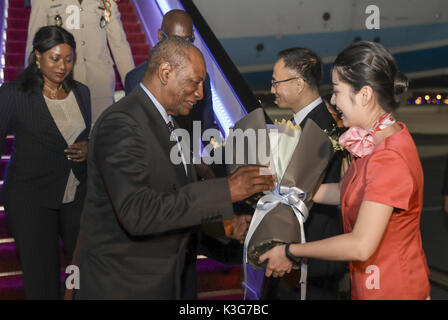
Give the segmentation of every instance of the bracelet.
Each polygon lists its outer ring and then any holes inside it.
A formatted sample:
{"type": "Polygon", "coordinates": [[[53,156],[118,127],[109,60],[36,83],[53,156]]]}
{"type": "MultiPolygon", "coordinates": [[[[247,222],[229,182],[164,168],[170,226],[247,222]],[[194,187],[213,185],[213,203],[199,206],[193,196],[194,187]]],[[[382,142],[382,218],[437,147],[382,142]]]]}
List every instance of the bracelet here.
{"type": "Polygon", "coordinates": [[[289,246],[294,243],[296,243],[297,242],[293,242],[291,243],[287,243],[285,247],[285,254],[288,259],[295,264],[300,264],[301,260],[301,258],[296,256],[292,255],[289,249],[289,246]]]}

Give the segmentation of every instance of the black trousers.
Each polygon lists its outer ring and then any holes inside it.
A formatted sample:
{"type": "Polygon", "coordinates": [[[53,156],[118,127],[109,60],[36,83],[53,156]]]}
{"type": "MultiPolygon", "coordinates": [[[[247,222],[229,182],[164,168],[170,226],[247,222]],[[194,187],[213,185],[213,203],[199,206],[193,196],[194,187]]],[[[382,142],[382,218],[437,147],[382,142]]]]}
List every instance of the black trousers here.
{"type": "Polygon", "coordinates": [[[65,261],[69,264],[73,255],[80,226],[80,219],[84,197],[79,193],[71,203],[61,205],[60,209],[52,209],[31,204],[25,199],[5,199],[5,209],[8,225],[15,241],[22,267],[25,290],[27,299],[60,299],[64,296],[61,287],[60,244],[60,237],[63,242],[65,261]]]}

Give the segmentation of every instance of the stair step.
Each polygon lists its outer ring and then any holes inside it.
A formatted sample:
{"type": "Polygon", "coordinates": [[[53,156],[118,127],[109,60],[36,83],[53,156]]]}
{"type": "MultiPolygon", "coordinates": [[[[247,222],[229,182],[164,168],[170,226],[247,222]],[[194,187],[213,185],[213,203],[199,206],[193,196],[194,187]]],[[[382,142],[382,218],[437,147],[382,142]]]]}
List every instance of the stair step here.
{"type": "Polygon", "coordinates": [[[147,61],[148,60],[148,56],[144,55],[134,55],[134,62],[136,66],[140,65],[142,63],[147,61]]]}
{"type": "Polygon", "coordinates": [[[21,300],[25,299],[25,293],[24,288],[23,279],[21,275],[15,275],[17,276],[12,276],[0,278],[0,300],[21,300]]]}
{"type": "Polygon", "coordinates": [[[0,265],[0,278],[4,277],[7,274],[13,272],[17,272],[21,270],[21,265],[16,248],[15,243],[7,243],[3,244],[0,244],[0,255],[2,263],[0,265]]]}
{"type": "Polygon", "coordinates": [[[9,7],[12,8],[24,8],[24,0],[9,0],[9,7]]]}
{"type": "Polygon", "coordinates": [[[145,43],[146,41],[146,36],[144,34],[140,33],[127,33],[127,38],[128,42],[132,42],[145,43]]]}
{"type": "Polygon", "coordinates": [[[198,284],[198,292],[207,292],[223,290],[239,289],[242,285],[242,270],[241,265],[226,265],[218,262],[212,259],[207,258],[205,259],[199,259],[197,263],[198,284]]]}
{"type": "MultiPolygon", "coordinates": [[[[201,300],[239,300],[243,299],[243,292],[241,288],[241,280],[233,283],[229,277],[229,270],[238,270],[241,278],[241,270],[240,266],[232,266],[234,267],[225,266],[210,259],[198,260],[198,298],[201,300]],[[203,283],[206,278],[211,282],[215,282],[213,287],[209,286],[204,291],[203,283]],[[219,274],[219,279],[209,279],[211,273],[219,274]],[[228,285],[230,281],[233,286],[228,285]]],[[[0,300],[7,299],[25,299],[22,276],[11,273],[12,275],[0,277],[0,300]]],[[[63,283],[65,276],[62,270],[61,275],[61,282],[63,283]]],[[[0,246],[0,254],[4,257],[8,256],[3,252],[0,246]]]]}
{"type": "MultiPolygon", "coordinates": [[[[3,154],[1,155],[11,155],[13,151],[14,137],[12,136],[13,137],[8,136],[4,141],[3,150],[3,154]]],[[[1,178],[1,173],[0,176],[1,178]]]]}
{"type": "Polygon", "coordinates": [[[119,8],[120,13],[133,13],[134,11],[134,6],[132,4],[128,3],[122,3],[120,2],[118,6],[119,8]]]}
{"type": "Polygon", "coordinates": [[[22,8],[13,7],[9,7],[8,12],[8,18],[23,18],[29,20],[30,12],[30,10],[31,9],[22,7],[22,8]]]}
{"type": "Polygon", "coordinates": [[[132,53],[134,54],[132,55],[143,55],[147,57],[149,56],[150,49],[150,45],[146,44],[138,44],[130,43],[132,53]]]}
{"type": "MultiPolygon", "coordinates": [[[[11,239],[12,237],[11,233],[9,229],[4,208],[3,206],[0,206],[0,241],[7,241],[7,239],[11,239]]],[[[0,247],[3,243],[0,242],[0,247]]],[[[0,258],[1,261],[3,259],[1,258],[0,258]]]]}
{"type": "Polygon", "coordinates": [[[25,54],[23,53],[6,53],[5,56],[6,65],[11,66],[24,66],[25,60],[25,54]]]}
{"type": "Polygon", "coordinates": [[[21,53],[25,54],[26,46],[26,42],[22,41],[16,41],[9,39],[6,42],[6,52],[11,53],[21,53]]]}
{"type": "Polygon", "coordinates": [[[121,20],[124,22],[138,22],[138,16],[134,13],[129,13],[125,12],[121,14],[121,20]]]}
{"type": "Polygon", "coordinates": [[[10,159],[9,160],[6,156],[1,158],[0,159],[0,177],[3,177],[10,159]]]}
{"type": "Polygon", "coordinates": [[[242,289],[233,289],[229,290],[222,290],[206,292],[199,292],[198,295],[198,299],[201,300],[244,300],[244,293],[242,289]]]}
{"type": "Polygon", "coordinates": [[[19,18],[9,18],[7,21],[7,28],[10,29],[15,29],[26,30],[28,25],[28,21],[27,19],[19,18]]]}
{"type": "Polygon", "coordinates": [[[25,41],[26,43],[27,37],[27,31],[26,29],[22,30],[18,29],[8,29],[6,30],[7,34],[7,39],[10,39],[18,41],[25,41]]]}
{"type": "Polygon", "coordinates": [[[142,28],[141,24],[137,23],[123,23],[123,27],[126,33],[140,33],[142,32],[142,28]]]}
{"type": "Polygon", "coordinates": [[[4,68],[4,81],[7,82],[15,80],[22,71],[23,71],[24,67],[9,67],[9,66],[4,68]]]}

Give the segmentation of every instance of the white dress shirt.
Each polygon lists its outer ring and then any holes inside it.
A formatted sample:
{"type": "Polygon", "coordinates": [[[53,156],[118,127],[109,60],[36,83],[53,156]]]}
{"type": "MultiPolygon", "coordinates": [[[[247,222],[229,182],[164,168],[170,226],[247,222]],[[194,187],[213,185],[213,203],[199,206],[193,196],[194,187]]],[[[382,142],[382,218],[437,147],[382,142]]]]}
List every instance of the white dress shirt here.
{"type": "Polygon", "coordinates": [[[302,109],[296,113],[294,115],[294,120],[296,125],[300,125],[301,123],[310,112],[316,107],[323,102],[322,98],[320,97],[318,97],[318,98],[302,109]]]}
{"type": "MultiPolygon", "coordinates": [[[[141,83],[140,84],[141,87],[148,96],[150,99],[154,104],[166,123],[170,122],[174,125],[171,115],[168,115],[165,109],[145,86],[141,83]]],[[[174,142],[173,137],[177,143],[178,149],[180,153],[184,167],[186,175],[188,175],[186,160],[180,143],[178,138],[174,131],[171,134],[172,139],[170,139],[174,142]]]]}

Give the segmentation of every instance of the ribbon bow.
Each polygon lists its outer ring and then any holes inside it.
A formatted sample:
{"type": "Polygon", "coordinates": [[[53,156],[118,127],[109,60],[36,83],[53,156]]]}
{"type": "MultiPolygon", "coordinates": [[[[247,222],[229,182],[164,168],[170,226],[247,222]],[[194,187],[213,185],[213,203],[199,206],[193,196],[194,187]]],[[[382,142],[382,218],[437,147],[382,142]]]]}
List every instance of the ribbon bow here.
{"type": "MultiPolygon", "coordinates": [[[[299,222],[301,235],[301,243],[305,243],[304,224],[309,215],[308,209],[304,202],[306,198],[306,193],[298,187],[279,186],[264,196],[258,201],[256,209],[247,233],[244,245],[244,280],[243,284],[247,290],[258,296],[256,290],[248,283],[247,270],[247,251],[250,240],[253,234],[265,216],[274,208],[281,203],[290,206],[293,210],[299,222]]],[[[300,281],[301,287],[301,299],[305,301],[306,295],[306,287],[307,265],[304,261],[301,265],[301,277],[300,281]]]]}
{"type": "Polygon", "coordinates": [[[363,157],[369,154],[373,151],[375,144],[374,146],[373,130],[367,130],[357,127],[352,127],[349,129],[339,137],[339,144],[345,148],[352,154],[357,157],[363,157]]]}
{"type": "Polygon", "coordinates": [[[374,125],[371,129],[367,130],[357,127],[352,127],[339,137],[339,144],[346,148],[352,154],[357,157],[363,157],[372,153],[375,146],[374,141],[374,132],[382,130],[394,124],[396,121],[392,114],[388,113],[383,115],[374,125]]]}

